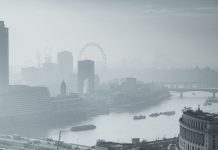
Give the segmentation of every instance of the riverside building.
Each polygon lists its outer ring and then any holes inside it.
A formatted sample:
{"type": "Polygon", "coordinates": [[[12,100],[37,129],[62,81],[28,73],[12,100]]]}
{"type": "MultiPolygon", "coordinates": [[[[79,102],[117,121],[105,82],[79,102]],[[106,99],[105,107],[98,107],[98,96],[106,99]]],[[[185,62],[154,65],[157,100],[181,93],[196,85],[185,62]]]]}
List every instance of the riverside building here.
{"type": "Polygon", "coordinates": [[[180,127],[179,142],[179,146],[180,150],[218,150],[218,114],[216,114],[204,112],[199,108],[199,109],[195,111],[190,109],[185,109],[181,118],[180,119],[180,127]]]}

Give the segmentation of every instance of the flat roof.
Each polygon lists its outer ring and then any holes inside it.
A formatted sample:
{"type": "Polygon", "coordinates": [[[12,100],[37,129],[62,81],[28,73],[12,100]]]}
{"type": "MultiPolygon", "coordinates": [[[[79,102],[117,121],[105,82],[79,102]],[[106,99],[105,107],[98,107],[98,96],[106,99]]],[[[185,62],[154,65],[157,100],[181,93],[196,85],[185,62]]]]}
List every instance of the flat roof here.
{"type": "Polygon", "coordinates": [[[187,109],[183,111],[184,114],[189,116],[203,120],[209,121],[213,121],[218,122],[218,114],[214,113],[204,112],[203,111],[199,109],[194,111],[195,110],[189,109],[187,109]]]}

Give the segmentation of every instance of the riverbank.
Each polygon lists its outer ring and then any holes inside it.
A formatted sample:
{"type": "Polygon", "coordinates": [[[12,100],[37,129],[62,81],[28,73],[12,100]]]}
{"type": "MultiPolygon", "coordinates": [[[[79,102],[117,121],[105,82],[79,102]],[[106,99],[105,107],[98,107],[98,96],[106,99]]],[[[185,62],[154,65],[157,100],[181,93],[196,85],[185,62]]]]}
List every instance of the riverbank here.
{"type": "MultiPolygon", "coordinates": [[[[136,111],[119,111],[112,113],[104,115],[100,115],[93,117],[91,117],[87,120],[75,124],[77,125],[92,124],[96,126],[96,130],[82,132],[78,133],[73,133],[68,130],[73,126],[71,125],[51,130],[50,131],[47,136],[56,139],[60,130],[67,131],[62,134],[63,141],[69,142],[73,142],[81,144],[94,145],[98,139],[102,139],[107,141],[120,142],[131,142],[131,138],[140,138],[149,141],[165,138],[170,138],[178,136],[179,130],[179,118],[181,117],[183,108],[188,106],[196,109],[198,108],[198,104],[202,105],[209,94],[201,92],[199,92],[194,96],[190,93],[186,93],[186,97],[181,99],[178,94],[173,95],[171,98],[146,108],[136,111]],[[148,116],[152,113],[158,112],[162,112],[171,111],[171,110],[176,111],[175,115],[170,116],[162,115],[158,117],[146,117],[146,119],[136,121],[132,119],[133,116],[142,114],[148,116]]],[[[217,105],[213,106],[201,107],[201,109],[211,112],[217,112],[217,105]]]]}
{"type": "Polygon", "coordinates": [[[72,108],[72,110],[63,111],[57,110],[47,111],[31,114],[17,115],[0,118],[1,123],[0,126],[0,132],[7,134],[17,134],[30,137],[35,137],[40,138],[45,137],[50,130],[59,128],[63,128],[74,124],[78,124],[86,121],[96,117],[100,115],[108,115],[109,113],[124,112],[136,112],[156,105],[162,101],[166,100],[166,95],[161,95],[159,94],[152,98],[148,97],[143,100],[128,101],[121,105],[112,105],[106,101],[102,101],[101,99],[97,99],[92,97],[87,97],[81,101],[77,107],[72,108]]]}
{"type": "MultiPolygon", "coordinates": [[[[178,119],[181,117],[181,110],[186,106],[197,108],[199,103],[202,106],[208,96],[203,93],[198,93],[194,96],[190,93],[189,95],[187,92],[186,96],[182,100],[179,96],[173,96],[169,99],[160,102],[153,105],[148,106],[144,104],[143,105],[142,109],[134,109],[134,112],[127,109],[122,109],[122,112],[115,109],[109,113],[107,111],[97,112],[93,112],[93,110],[89,110],[90,114],[87,117],[75,119],[79,112],[77,113],[73,112],[64,118],[62,115],[54,118],[56,119],[54,122],[46,121],[45,113],[44,115],[45,119],[41,119],[36,117],[32,117],[33,122],[30,122],[21,117],[20,124],[19,126],[15,124],[11,118],[10,126],[6,127],[5,133],[18,134],[23,136],[41,138],[52,137],[50,138],[56,139],[58,138],[59,130],[64,131],[62,134],[62,140],[68,143],[72,143],[83,144],[91,146],[95,144],[97,139],[103,139],[109,141],[117,141],[130,142],[132,138],[137,137],[150,141],[165,137],[168,138],[174,137],[178,135],[179,127],[178,119]],[[164,112],[170,110],[175,110],[176,114],[172,116],[161,116],[153,118],[148,117],[144,120],[134,121],[132,118],[133,115],[137,115],[142,114],[148,115],[155,112],[164,112]],[[96,130],[87,131],[78,133],[74,133],[70,131],[70,128],[75,125],[83,125],[86,124],[92,124],[96,126],[96,130]],[[23,121],[26,125],[21,125],[23,121]],[[66,122],[66,117],[69,119],[66,122]],[[37,124],[36,122],[41,122],[37,124]]],[[[201,107],[207,111],[216,111],[216,105],[201,107]]],[[[51,117],[49,113],[47,117],[51,117]]],[[[0,125],[2,125],[2,121],[0,125]]]]}

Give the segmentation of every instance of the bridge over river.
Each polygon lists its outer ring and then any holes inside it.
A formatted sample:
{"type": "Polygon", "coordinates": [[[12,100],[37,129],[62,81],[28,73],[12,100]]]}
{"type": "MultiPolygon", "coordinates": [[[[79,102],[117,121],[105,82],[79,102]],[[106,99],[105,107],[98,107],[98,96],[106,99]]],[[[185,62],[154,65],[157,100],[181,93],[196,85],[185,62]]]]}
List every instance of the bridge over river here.
{"type": "Polygon", "coordinates": [[[216,93],[218,93],[218,88],[169,88],[169,91],[171,91],[180,93],[180,97],[183,98],[183,93],[186,92],[207,92],[212,93],[212,97],[215,98],[216,97],[216,93]]]}

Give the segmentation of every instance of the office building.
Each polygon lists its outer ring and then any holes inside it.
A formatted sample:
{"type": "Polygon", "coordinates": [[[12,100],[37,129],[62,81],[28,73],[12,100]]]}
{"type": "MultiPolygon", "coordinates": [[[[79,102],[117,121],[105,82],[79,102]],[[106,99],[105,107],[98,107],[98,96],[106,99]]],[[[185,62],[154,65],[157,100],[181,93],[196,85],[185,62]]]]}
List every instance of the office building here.
{"type": "Polygon", "coordinates": [[[7,89],[9,82],[9,45],[8,32],[8,28],[6,28],[3,21],[0,21],[0,93],[5,91],[7,89]]]}
{"type": "Polygon", "coordinates": [[[181,118],[180,119],[180,127],[179,142],[179,146],[180,150],[217,150],[218,148],[218,114],[214,114],[205,112],[199,109],[195,111],[194,111],[190,109],[185,109],[181,118]]]}
{"type": "Polygon", "coordinates": [[[71,74],[72,76],[73,72],[73,57],[71,52],[67,51],[61,51],[63,52],[59,52],[57,56],[57,58],[58,72],[60,73],[60,77],[63,79],[64,77],[64,79],[68,79],[71,74]]]}
{"type": "Polygon", "coordinates": [[[95,91],[95,72],[94,63],[95,65],[94,61],[90,60],[82,60],[78,62],[78,89],[79,93],[87,94],[91,94],[92,93],[95,91]]]}
{"type": "Polygon", "coordinates": [[[48,89],[44,87],[38,87],[40,86],[34,87],[23,85],[11,85],[9,86],[8,87],[8,92],[4,94],[0,95],[0,118],[3,117],[17,116],[28,115],[36,113],[41,113],[49,111],[51,108],[50,109],[50,104],[49,97],[50,99],[50,94],[48,89]]]}

